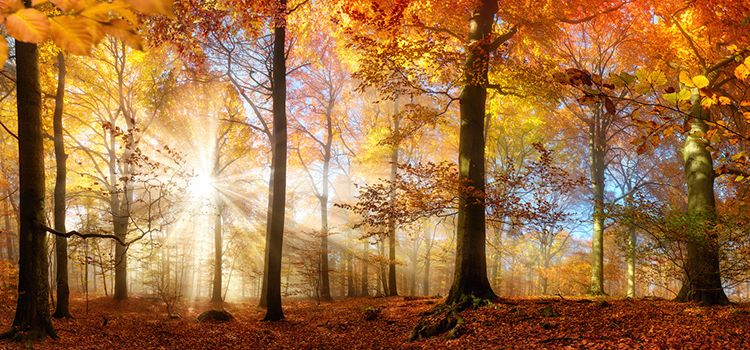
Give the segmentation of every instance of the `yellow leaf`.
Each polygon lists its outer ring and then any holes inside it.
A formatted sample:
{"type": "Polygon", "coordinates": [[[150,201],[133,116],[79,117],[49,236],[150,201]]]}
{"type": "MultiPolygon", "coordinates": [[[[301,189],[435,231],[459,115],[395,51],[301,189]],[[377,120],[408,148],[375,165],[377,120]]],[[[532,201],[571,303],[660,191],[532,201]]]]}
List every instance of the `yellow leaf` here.
{"type": "Polygon", "coordinates": [[[58,8],[64,11],[69,11],[76,10],[80,9],[80,5],[81,5],[79,0],[48,0],[58,8]]]}
{"type": "Polygon", "coordinates": [[[750,77],[750,56],[748,56],[744,61],[744,62],[736,67],[734,73],[736,77],[740,80],[744,80],[748,78],[749,75],[750,77]]]}
{"type": "Polygon", "coordinates": [[[134,9],[137,11],[147,15],[162,14],[171,17],[173,16],[173,4],[172,0],[126,0],[132,7],[134,9]]]}
{"type": "Polygon", "coordinates": [[[701,105],[702,107],[707,109],[712,107],[716,102],[715,98],[709,96],[702,98],[701,103],[701,105]]]}
{"type": "Polygon", "coordinates": [[[49,33],[50,25],[49,21],[46,15],[36,9],[30,8],[26,8],[18,11],[7,17],[6,22],[6,28],[9,34],[20,41],[32,43],[38,43],[44,41],[49,33]]]}
{"type": "Polygon", "coordinates": [[[729,105],[732,103],[731,99],[725,96],[720,96],[718,100],[720,105],[729,105]]]}
{"type": "Polygon", "coordinates": [[[738,175],[737,177],[736,175],[735,182],[739,182],[745,179],[746,178],[742,175],[738,175]]]}
{"type": "Polygon", "coordinates": [[[129,23],[124,20],[114,20],[102,26],[102,31],[122,41],[128,46],[137,50],[143,50],[142,38],[137,34],[129,23]]]}
{"type": "Polygon", "coordinates": [[[8,52],[9,50],[7,41],[3,38],[4,39],[0,39],[0,65],[4,65],[5,64],[8,57],[8,52]]]}
{"type": "Polygon", "coordinates": [[[700,89],[708,86],[709,85],[709,81],[706,77],[702,75],[699,75],[692,78],[692,83],[693,81],[694,86],[700,89]]]}
{"type": "Polygon", "coordinates": [[[692,80],[686,72],[682,71],[679,74],[679,80],[680,82],[688,87],[693,87],[696,85],[694,85],[692,80]]]}
{"type": "Polygon", "coordinates": [[[24,6],[21,0],[0,0],[0,12],[7,13],[12,13],[24,8],[24,6]]]}
{"type": "Polygon", "coordinates": [[[108,22],[116,14],[121,10],[127,8],[127,5],[119,1],[115,1],[111,3],[103,2],[90,7],[88,7],[81,12],[82,16],[98,21],[103,22],[108,22]]]}
{"type": "Polygon", "coordinates": [[[73,54],[81,55],[85,55],[89,54],[94,43],[92,33],[88,27],[90,25],[94,25],[93,23],[81,20],[72,16],[60,16],[51,19],[51,38],[59,47],[73,54]]]}

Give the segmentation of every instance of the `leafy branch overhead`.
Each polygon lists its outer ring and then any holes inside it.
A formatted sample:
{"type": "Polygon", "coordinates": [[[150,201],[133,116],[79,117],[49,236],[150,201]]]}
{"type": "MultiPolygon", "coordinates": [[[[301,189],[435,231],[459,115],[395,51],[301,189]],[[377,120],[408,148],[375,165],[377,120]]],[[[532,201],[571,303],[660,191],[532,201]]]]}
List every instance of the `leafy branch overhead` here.
{"type": "MultiPolygon", "coordinates": [[[[142,39],[137,30],[141,20],[140,15],[172,15],[172,0],[121,0],[109,1],[87,0],[34,0],[28,8],[21,0],[8,0],[0,3],[0,16],[9,35],[20,41],[32,43],[40,43],[50,40],[57,46],[67,52],[78,55],[88,55],[94,46],[107,35],[117,38],[129,46],[139,50],[143,48],[142,39]]],[[[8,54],[7,41],[1,40],[0,45],[0,62],[6,62],[8,54]]]]}

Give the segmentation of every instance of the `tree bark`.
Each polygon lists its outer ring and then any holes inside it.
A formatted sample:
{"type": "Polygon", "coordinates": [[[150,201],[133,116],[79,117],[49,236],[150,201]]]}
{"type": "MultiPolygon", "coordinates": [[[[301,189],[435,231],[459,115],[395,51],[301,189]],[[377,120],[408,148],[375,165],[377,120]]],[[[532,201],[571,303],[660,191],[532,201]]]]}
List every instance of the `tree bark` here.
{"type": "MultiPolygon", "coordinates": [[[[268,256],[268,242],[270,241],[271,223],[271,214],[273,206],[273,189],[274,191],[273,180],[274,175],[272,170],[269,176],[268,187],[267,210],[266,241],[265,239],[266,244],[264,248],[264,256],[268,256]]],[[[259,303],[259,307],[266,308],[267,306],[266,296],[267,292],[268,259],[264,259],[263,274],[261,278],[261,291],[259,303]]],[[[272,163],[273,161],[273,144],[272,146],[272,163]]]]}
{"type": "Polygon", "coordinates": [[[491,34],[498,2],[490,0],[482,0],[473,12],[469,25],[469,48],[464,66],[464,75],[465,83],[460,96],[459,174],[459,181],[471,185],[476,192],[462,194],[459,201],[456,260],[453,282],[446,301],[447,304],[459,303],[467,296],[490,299],[496,298],[487,278],[485,205],[483,196],[485,189],[485,160],[484,123],[487,93],[486,88],[488,77],[489,48],[486,43],[491,34]]]}
{"type": "MultiPolygon", "coordinates": [[[[20,221],[19,234],[19,267],[18,294],[16,312],[10,331],[4,334],[0,338],[11,337],[31,339],[42,339],[47,336],[57,338],[51,322],[49,311],[49,289],[46,232],[43,226],[45,218],[45,177],[41,104],[41,94],[37,45],[16,41],[15,46],[17,69],[17,93],[20,201],[19,217],[20,221]]],[[[24,6],[31,7],[31,0],[24,0],[24,6]]]]}
{"type": "Polygon", "coordinates": [[[267,283],[266,294],[267,310],[264,320],[269,321],[283,320],[284,316],[281,303],[281,267],[285,214],[286,182],[287,144],[286,96],[286,65],[285,58],[286,0],[278,0],[278,12],[276,16],[274,35],[273,60],[272,95],[273,127],[272,163],[273,183],[273,198],[270,230],[267,243],[268,248],[265,258],[267,262],[267,283]]]}
{"type": "Polygon", "coordinates": [[[323,151],[324,155],[323,160],[323,168],[321,190],[319,198],[321,217],[320,258],[321,262],[321,269],[320,274],[321,278],[320,293],[321,300],[328,301],[332,300],[330,291],[329,270],[328,232],[329,234],[328,216],[329,188],[328,190],[331,155],[331,147],[333,134],[331,116],[332,111],[329,109],[327,115],[327,123],[326,140],[323,151]]]}
{"type": "Polygon", "coordinates": [[[627,267],[627,289],[626,296],[630,298],[635,298],[635,284],[636,280],[635,276],[636,266],[636,255],[637,235],[635,226],[630,225],[628,228],[627,255],[626,259],[627,267]]]}
{"type": "Polygon", "coordinates": [[[361,291],[360,296],[369,296],[368,274],[369,274],[368,270],[369,258],[369,243],[367,240],[363,240],[362,266],[361,287],[361,291]]]}
{"type": "MultiPolygon", "coordinates": [[[[66,211],[66,177],[67,173],[66,164],[67,157],[65,153],[63,135],[63,115],[66,71],[65,60],[63,53],[58,53],[57,61],[58,65],[58,81],[53,118],[53,133],[56,164],[56,176],[54,192],[54,229],[60,232],[67,232],[65,225],[66,211]]],[[[56,236],[55,243],[57,301],[53,317],[57,318],[70,317],[69,302],[68,263],[68,244],[66,237],[56,236]]]]}
{"type": "MultiPolygon", "coordinates": [[[[389,247],[388,270],[388,281],[387,296],[398,296],[396,277],[396,224],[394,219],[389,219],[388,226],[388,239],[389,247]]],[[[399,144],[398,140],[399,136],[399,129],[400,119],[398,113],[398,99],[394,100],[393,135],[396,139],[392,147],[391,158],[391,170],[390,177],[391,183],[395,183],[398,168],[399,154],[399,144]]],[[[395,188],[391,187],[391,200],[392,204],[395,200],[395,188]]]]}
{"type": "Polygon", "coordinates": [[[222,216],[223,204],[221,201],[220,195],[217,190],[215,194],[216,198],[216,206],[214,216],[214,271],[211,302],[215,304],[219,304],[223,303],[222,290],[222,269],[223,253],[222,230],[222,216]]]}
{"type": "Polygon", "coordinates": [[[688,211],[687,215],[689,222],[687,242],[687,259],[685,269],[685,279],[676,300],[681,301],[696,301],[708,305],[723,305],[729,302],[722,286],[719,262],[719,250],[716,233],[712,232],[715,225],[716,215],[714,188],[714,174],[713,163],[708,142],[704,137],[709,128],[705,120],[709,120],[709,112],[702,108],[700,95],[695,91],[692,97],[691,120],[691,129],[686,139],[683,151],[684,165],[688,188],[688,211]]]}
{"type": "Polygon", "coordinates": [[[592,260],[592,272],[590,294],[595,295],[605,295],[604,286],[604,253],[603,248],[604,226],[604,201],[605,147],[605,136],[601,126],[600,112],[598,110],[596,115],[593,119],[589,126],[589,137],[590,169],[594,201],[593,206],[592,260]]]}

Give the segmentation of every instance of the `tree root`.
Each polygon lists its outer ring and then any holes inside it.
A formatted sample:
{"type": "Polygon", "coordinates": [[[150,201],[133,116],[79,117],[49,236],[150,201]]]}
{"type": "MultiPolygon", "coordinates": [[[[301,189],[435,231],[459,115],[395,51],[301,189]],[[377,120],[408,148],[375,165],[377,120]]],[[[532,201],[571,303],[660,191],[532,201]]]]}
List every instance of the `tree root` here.
{"type": "Polygon", "coordinates": [[[465,322],[459,313],[469,308],[475,308],[491,304],[492,300],[479,298],[469,295],[465,295],[460,298],[459,302],[452,304],[440,304],[431,310],[421,314],[422,317],[412,331],[407,341],[414,341],[426,339],[446,333],[449,339],[454,339],[459,337],[466,333],[465,322]]]}

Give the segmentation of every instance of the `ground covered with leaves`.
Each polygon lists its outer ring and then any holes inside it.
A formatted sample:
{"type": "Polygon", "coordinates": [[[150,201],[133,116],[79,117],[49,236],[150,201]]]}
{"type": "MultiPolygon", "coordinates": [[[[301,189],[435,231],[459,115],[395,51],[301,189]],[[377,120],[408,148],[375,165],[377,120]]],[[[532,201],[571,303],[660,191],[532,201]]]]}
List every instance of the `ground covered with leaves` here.
{"type": "MultiPolygon", "coordinates": [[[[286,321],[273,323],[261,322],[263,311],[251,304],[230,303],[225,307],[236,318],[229,322],[197,322],[196,317],[209,306],[199,305],[183,310],[181,319],[168,318],[162,304],[155,300],[135,298],[121,304],[105,298],[91,300],[87,314],[84,300],[75,299],[72,303],[75,319],[54,321],[60,339],[28,344],[0,341],[0,349],[22,349],[31,345],[36,349],[375,349],[469,348],[496,349],[622,348],[673,349],[750,349],[750,305],[738,304],[721,307],[706,308],[691,304],[654,300],[510,299],[463,311],[458,331],[419,341],[408,343],[407,339],[415,323],[442,300],[434,298],[389,297],[344,299],[320,304],[313,301],[287,301],[285,307],[286,321]]],[[[0,310],[0,327],[6,329],[12,320],[14,304],[4,303],[0,310]]]]}

